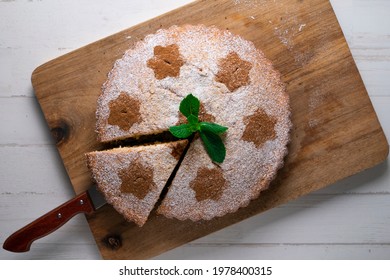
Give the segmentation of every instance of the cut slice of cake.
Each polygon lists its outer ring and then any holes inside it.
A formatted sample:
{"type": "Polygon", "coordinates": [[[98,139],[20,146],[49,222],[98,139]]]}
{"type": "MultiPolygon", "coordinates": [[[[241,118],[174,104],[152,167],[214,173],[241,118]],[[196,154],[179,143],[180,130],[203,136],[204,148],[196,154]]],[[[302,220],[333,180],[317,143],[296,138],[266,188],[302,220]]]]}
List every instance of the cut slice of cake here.
{"type": "Polygon", "coordinates": [[[86,154],[87,163],[97,187],[104,195],[108,203],[112,205],[117,211],[123,215],[126,220],[135,222],[139,226],[144,225],[151,211],[158,200],[163,189],[179,161],[188,143],[187,139],[174,142],[132,147],[127,147],[117,148],[110,150],[93,152],[86,154]]]}

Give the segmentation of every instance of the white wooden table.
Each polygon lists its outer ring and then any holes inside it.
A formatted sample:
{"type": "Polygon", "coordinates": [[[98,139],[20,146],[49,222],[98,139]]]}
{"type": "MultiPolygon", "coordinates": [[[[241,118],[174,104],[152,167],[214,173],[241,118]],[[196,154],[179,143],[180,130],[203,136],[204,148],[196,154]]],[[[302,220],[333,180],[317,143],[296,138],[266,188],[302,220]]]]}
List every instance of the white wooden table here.
{"type": "MultiPolygon", "coordinates": [[[[75,195],[73,191],[33,92],[30,80],[32,71],[42,63],[189,2],[189,0],[132,0],[103,1],[49,0],[0,0],[0,244],[4,241],[11,233],[75,195]]],[[[321,190],[252,218],[159,256],[158,259],[390,259],[390,174],[388,161],[380,165],[321,190]]],[[[386,135],[390,139],[390,0],[330,0],[333,6],[386,135]]],[[[30,252],[22,254],[16,254],[0,249],[0,259],[101,259],[100,255],[84,216],[80,214],[56,232],[34,243],[30,252]]]]}

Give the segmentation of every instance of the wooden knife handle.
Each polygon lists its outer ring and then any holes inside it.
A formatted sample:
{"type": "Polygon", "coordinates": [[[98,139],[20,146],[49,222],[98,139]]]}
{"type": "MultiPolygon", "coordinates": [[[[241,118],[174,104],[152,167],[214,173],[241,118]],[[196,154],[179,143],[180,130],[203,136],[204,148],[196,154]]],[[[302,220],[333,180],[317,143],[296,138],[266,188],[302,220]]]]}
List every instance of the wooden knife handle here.
{"type": "Polygon", "coordinates": [[[86,213],[88,214],[94,212],[94,208],[87,192],[83,192],[72,199],[68,201],[44,215],[17,231],[7,238],[3,245],[3,248],[12,252],[28,252],[33,241],[34,241],[45,236],[59,228],[75,215],[79,213],[86,213]]]}

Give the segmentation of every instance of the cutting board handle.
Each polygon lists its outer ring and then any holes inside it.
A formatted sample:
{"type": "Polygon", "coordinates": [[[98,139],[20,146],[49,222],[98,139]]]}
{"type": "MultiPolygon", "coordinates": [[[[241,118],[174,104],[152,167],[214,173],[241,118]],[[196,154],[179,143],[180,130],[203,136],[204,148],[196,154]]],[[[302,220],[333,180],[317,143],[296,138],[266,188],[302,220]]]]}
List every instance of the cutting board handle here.
{"type": "Polygon", "coordinates": [[[89,214],[93,212],[94,208],[87,192],[83,192],[72,199],[66,202],[44,215],[17,231],[7,238],[3,245],[3,249],[13,252],[26,252],[30,250],[32,242],[47,235],[52,232],[58,229],[74,216],[79,213],[84,213],[89,214]]]}

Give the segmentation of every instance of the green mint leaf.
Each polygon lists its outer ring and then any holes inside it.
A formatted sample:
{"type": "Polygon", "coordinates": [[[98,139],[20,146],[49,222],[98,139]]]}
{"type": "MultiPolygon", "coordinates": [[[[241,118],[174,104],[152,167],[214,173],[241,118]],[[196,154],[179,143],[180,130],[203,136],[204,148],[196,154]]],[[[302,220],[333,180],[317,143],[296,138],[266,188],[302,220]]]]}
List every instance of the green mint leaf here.
{"type": "Polygon", "coordinates": [[[200,130],[202,131],[206,131],[211,132],[217,134],[225,133],[228,128],[214,123],[206,122],[201,122],[200,125],[200,130]]]}
{"type": "Polygon", "coordinates": [[[179,109],[182,114],[188,118],[191,115],[198,117],[200,105],[200,101],[194,95],[190,94],[189,94],[181,101],[179,109]]]}
{"type": "Polygon", "coordinates": [[[225,133],[228,128],[214,123],[206,122],[199,122],[199,118],[200,102],[193,94],[189,94],[181,101],[179,109],[182,114],[187,118],[188,123],[176,126],[169,127],[169,130],[175,137],[180,138],[187,138],[191,136],[194,132],[199,132],[200,136],[202,140],[206,150],[213,162],[221,163],[224,161],[226,154],[226,149],[222,140],[218,134],[225,133]]]}
{"type": "Polygon", "coordinates": [[[221,163],[224,161],[226,154],[226,149],[219,135],[213,133],[206,130],[202,131],[201,129],[200,134],[200,135],[206,149],[206,150],[210,157],[214,162],[221,163]]]}
{"type": "Polygon", "coordinates": [[[198,117],[191,114],[187,117],[187,119],[189,124],[198,124],[199,122],[199,121],[198,117]]]}
{"type": "Polygon", "coordinates": [[[187,138],[194,132],[189,124],[181,124],[183,125],[174,126],[170,127],[169,130],[175,137],[183,139],[183,138],[187,138]]]}

